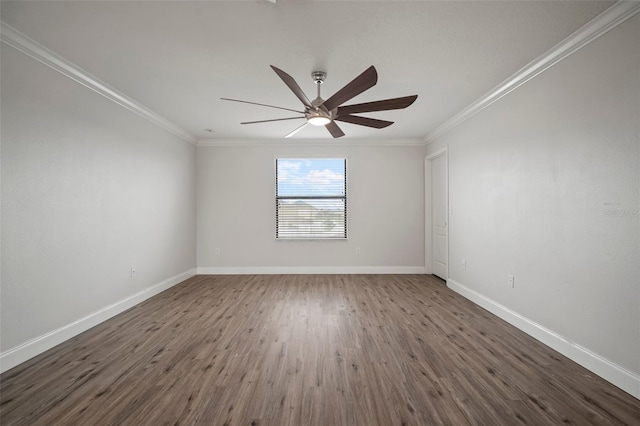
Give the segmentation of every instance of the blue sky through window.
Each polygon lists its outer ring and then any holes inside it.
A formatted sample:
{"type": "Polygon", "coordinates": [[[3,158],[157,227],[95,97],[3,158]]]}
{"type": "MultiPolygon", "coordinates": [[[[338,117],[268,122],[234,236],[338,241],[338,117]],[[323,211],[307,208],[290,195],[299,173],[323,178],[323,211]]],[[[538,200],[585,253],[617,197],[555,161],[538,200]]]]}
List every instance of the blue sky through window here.
{"type": "Polygon", "coordinates": [[[345,159],[277,159],[278,181],[278,191],[277,196],[315,196],[313,195],[326,196],[330,195],[337,196],[345,196],[344,182],[345,172],[345,159]]]}

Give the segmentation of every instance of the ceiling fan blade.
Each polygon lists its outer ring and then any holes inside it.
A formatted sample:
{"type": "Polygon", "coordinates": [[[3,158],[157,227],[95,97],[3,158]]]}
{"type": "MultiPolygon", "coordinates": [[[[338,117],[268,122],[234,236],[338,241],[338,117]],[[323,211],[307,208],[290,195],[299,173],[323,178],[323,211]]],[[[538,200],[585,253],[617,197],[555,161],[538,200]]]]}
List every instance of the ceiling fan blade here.
{"type": "Polygon", "coordinates": [[[296,82],[290,75],[283,71],[272,65],[271,67],[278,75],[290,89],[306,107],[311,108],[311,103],[305,94],[300,87],[296,82]]]}
{"type": "Polygon", "coordinates": [[[405,108],[409,106],[417,99],[417,95],[409,96],[396,98],[377,101],[338,107],[337,114],[339,115],[357,113],[392,110],[405,108]]]}
{"type": "Polygon", "coordinates": [[[344,133],[337,124],[333,121],[332,121],[326,125],[325,126],[334,138],[338,138],[343,136],[345,135],[344,133]]]}
{"type": "Polygon", "coordinates": [[[285,138],[289,138],[293,136],[305,127],[308,123],[306,121],[305,123],[295,129],[286,135],[285,134],[285,138]]]}
{"type": "Polygon", "coordinates": [[[304,114],[304,113],[305,112],[292,109],[280,107],[259,103],[240,100],[227,98],[220,98],[221,100],[230,101],[249,104],[268,107],[273,108],[290,111],[299,113],[304,114]]]}
{"type": "Polygon", "coordinates": [[[380,129],[390,126],[393,122],[389,121],[357,116],[349,115],[348,114],[336,117],[334,120],[346,122],[359,125],[380,129]]]}
{"type": "Polygon", "coordinates": [[[291,120],[298,119],[302,119],[306,117],[290,117],[288,118],[282,118],[276,119],[262,120],[256,121],[242,122],[239,124],[251,124],[262,123],[280,121],[291,120]]]}
{"type": "Polygon", "coordinates": [[[374,66],[371,66],[357,77],[324,102],[323,105],[330,111],[368,89],[374,86],[377,82],[377,73],[374,66]]]}

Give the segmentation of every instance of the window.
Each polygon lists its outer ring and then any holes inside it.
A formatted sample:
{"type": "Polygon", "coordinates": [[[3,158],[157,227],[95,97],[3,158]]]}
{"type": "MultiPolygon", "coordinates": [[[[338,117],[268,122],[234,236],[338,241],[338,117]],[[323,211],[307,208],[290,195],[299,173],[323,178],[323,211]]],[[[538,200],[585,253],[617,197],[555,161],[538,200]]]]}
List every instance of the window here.
{"type": "Polygon", "coordinates": [[[347,239],[347,233],[346,163],[346,159],[317,159],[276,159],[276,239],[347,239]]]}

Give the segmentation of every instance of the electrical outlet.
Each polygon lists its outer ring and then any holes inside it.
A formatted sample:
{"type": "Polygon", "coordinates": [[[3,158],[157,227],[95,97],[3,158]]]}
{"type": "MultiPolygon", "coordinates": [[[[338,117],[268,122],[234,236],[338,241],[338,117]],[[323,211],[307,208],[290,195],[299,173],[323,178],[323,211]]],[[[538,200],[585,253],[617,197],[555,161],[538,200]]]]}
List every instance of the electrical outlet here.
{"type": "Polygon", "coordinates": [[[215,254],[217,255],[221,254],[221,249],[216,247],[215,250],[215,254]]]}
{"type": "Polygon", "coordinates": [[[131,266],[130,271],[130,276],[131,278],[135,277],[136,273],[136,271],[135,267],[131,266]]]}
{"type": "Polygon", "coordinates": [[[467,266],[467,262],[466,260],[462,260],[462,266],[463,270],[467,271],[466,270],[467,266]]]}
{"type": "Polygon", "coordinates": [[[514,288],[514,276],[512,275],[508,275],[508,283],[509,287],[514,288]]]}
{"type": "Polygon", "coordinates": [[[361,253],[361,248],[359,247],[358,246],[355,250],[355,254],[358,255],[362,254],[361,253]]]}

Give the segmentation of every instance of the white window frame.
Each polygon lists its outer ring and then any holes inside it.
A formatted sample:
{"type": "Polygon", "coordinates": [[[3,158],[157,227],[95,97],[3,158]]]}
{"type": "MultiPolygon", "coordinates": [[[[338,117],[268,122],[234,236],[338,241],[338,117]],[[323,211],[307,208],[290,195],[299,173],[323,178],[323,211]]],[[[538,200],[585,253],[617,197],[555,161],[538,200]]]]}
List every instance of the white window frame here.
{"type": "Polygon", "coordinates": [[[274,158],[274,173],[275,177],[274,186],[275,209],[274,213],[275,219],[275,239],[279,241],[316,241],[320,240],[331,241],[346,241],[348,238],[348,181],[348,159],[346,156],[324,157],[303,156],[289,157],[279,157],[274,158]],[[282,199],[344,199],[344,233],[339,237],[314,236],[296,237],[279,236],[279,228],[278,202],[282,199]],[[340,160],[344,161],[344,196],[278,196],[278,161],[286,161],[288,160],[340,160]]]}

